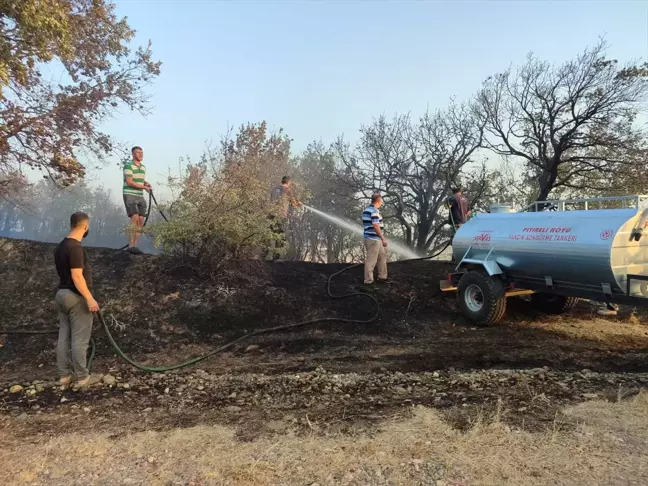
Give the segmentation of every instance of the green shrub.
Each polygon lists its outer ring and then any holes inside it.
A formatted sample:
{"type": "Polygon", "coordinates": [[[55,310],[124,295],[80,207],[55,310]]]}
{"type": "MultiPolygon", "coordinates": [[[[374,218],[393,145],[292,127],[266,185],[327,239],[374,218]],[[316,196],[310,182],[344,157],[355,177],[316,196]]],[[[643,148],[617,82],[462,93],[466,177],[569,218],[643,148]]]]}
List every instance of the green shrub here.
{"type": "Polygon", "coordinates": [[[185,262],[202,271],[211,273],[218,269],[227,258],[253,258],[261,253],[263,247],[268,246],[275,237],[270,230],[268,216],[276,214],[277,208],[269,203],[269,188],[243,166],[220,167],[209,169],[205,163],[188,167],[185,177],[169,181],[180,193],[168,210],[170,222],[161,222],[146,228],[154,238],[155,245],[171,256],[180,258],[185,262]]]}

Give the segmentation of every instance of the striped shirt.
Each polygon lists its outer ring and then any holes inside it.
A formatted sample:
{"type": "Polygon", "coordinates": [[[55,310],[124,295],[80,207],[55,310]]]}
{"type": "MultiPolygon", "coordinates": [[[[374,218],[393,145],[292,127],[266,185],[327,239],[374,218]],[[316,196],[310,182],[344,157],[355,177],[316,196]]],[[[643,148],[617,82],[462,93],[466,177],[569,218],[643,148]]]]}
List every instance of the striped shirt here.
{"type": "Polygon", "coordinates": [[[377,234],[375,228],[372,226],[375,224],[379,224],[380,229],[383,230],[383,220],[378,209],[373,205],[371,205],[366,208],[362,214],[362,221],[364,229],[364,238],[369,239],[376,240],[380,240],[380,238],[377,234]]]}
{"type": "Polygon", "coordinates": [[[123,174],[123,194],[138,196],[143,196],[143,189],[139,189],[129,186],[126,181],[130,177],[136,184],[144,184],[146,177],[146,169],[144,165],[140,163],[139,167],[132,161],[124,163],[123,174]]]}

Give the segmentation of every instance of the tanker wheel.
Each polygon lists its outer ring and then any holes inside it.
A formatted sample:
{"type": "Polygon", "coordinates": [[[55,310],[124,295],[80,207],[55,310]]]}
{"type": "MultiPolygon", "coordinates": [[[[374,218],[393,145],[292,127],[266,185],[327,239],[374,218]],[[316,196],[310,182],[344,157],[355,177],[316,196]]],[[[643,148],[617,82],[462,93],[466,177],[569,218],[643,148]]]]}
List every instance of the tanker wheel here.
{"type": "Polygon", "coordinates": [[[497,277],[492,277],[481,271],[468,271],[460,280],[457,287],[459,300],[459,309],[465,317],[480,326],[487,326],[496,323],[504,316],[506,309],[506,305],[505,288],[501,280],[497,277]]]}
{"type": "Polygon", "coordinates": [[[561,314],[566,312],[573,308],[578,303],[579,299],[575,297],[571,297],[562,295],[542,293],[531,294],[531,302],[534,308],[539,311],[550,314],[561,314]]]}

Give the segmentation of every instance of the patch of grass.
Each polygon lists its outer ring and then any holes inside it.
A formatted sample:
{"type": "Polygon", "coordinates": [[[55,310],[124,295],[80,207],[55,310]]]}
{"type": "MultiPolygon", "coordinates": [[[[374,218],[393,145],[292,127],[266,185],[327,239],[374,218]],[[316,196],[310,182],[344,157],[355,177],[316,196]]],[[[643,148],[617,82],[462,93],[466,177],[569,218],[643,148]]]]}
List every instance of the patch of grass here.
{"type": "Polygon", "coordinates": [[[503,409],[489,417],[480,417],[466,433],[452,429],[434,410],[415,406],[409,419],[388,422],[372,437],[280,435],[244,443],[238,442],[232,429],[217,426],[139,433],[114,439],[102,434],[78,435],[72,434],[46,439],[34,438],[34,444],[11,440],[11,426],[4,429],[0,438],[0,461],[3,465],[3,484],[96,485],[145,484],[149,485],[190,484],[198,485],[337,484],[362,484],[517,485],[557,484],[566,485],[619,484],[648,484],[648,469],[645,458],[648,453],[648,392],[616,403],[593,401],[565,410],[566,416],[579,423],[575,430],[561,430],[559,418],[543,433],[513,431],[499,421],[503,409]]]}

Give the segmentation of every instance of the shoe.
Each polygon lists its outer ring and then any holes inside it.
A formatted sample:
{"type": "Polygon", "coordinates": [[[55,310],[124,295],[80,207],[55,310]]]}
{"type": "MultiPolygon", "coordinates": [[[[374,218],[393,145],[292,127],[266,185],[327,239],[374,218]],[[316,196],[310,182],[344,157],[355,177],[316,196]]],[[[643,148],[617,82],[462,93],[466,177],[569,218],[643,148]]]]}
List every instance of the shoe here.
{"type": "Polygon", "coordinates": [[[598,310],[597,313],[602,316],[615,316],[617,315],[617,311],[615,310],[604,308],[602,308],[598,310]]]}
{"type": "Polygon", "coordinates": [[[613,305],[604,305],[596,312],[600,315],[605,316],[615,316],[617,315],[618,307],[613,305]]]}
{"type": "Polygon", "coordinates": [[[60,377],[59,381],[59,385],[64,386],[69,386],[72,381],[72,375],[68,375],[66,376],[60,377]]]}
{"type": "Polygon", "coordinates": [[[376,280],[378,283],[387,284],[393,283],[393,280],[389,279],[390,278],[385,279],[381,279],[379,278],[376,280]]]}
{"type": "Polygon", "coordinates": [[[77,382],[75,386],[77,388],[83,388],[91,386],[98,383],[102,380],[103,376],[99,375],[92,374],[77,382]]]}
{"type": "Polygon", "coordinates": [[[127,251],[132,254],[137,255],[143,254],[143,252],[137,247],[129,247],[127,251]]]}

